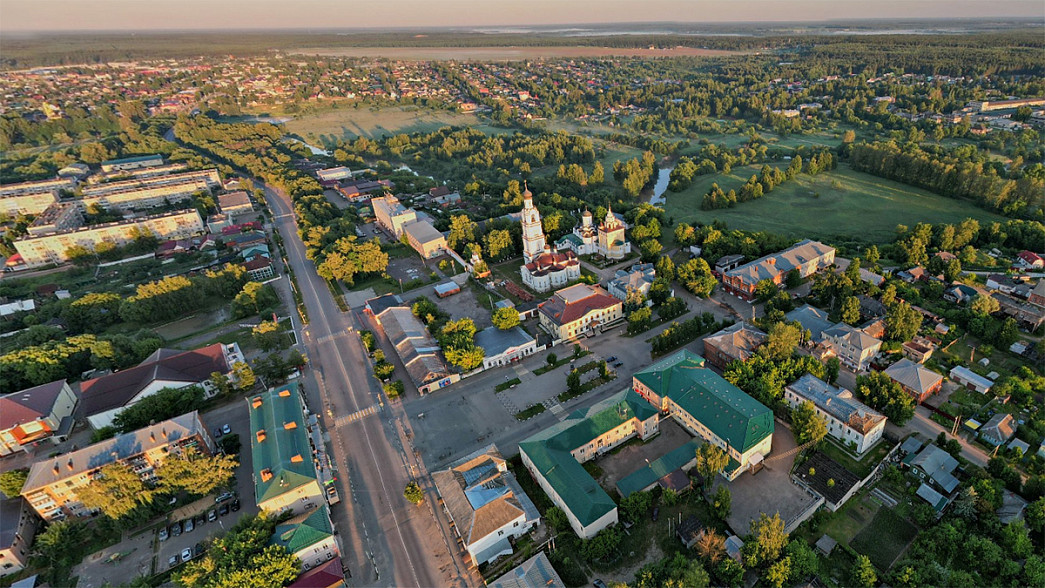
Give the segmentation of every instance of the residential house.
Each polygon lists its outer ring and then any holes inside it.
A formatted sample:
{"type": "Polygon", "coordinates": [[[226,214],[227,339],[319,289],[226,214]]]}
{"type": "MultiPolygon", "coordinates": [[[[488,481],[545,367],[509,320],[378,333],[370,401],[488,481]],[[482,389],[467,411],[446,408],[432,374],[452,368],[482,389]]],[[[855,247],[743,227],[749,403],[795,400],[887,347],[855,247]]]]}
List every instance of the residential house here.
{"type": "Polygon", "coordinates": [[[706,528],[702,522],[694,515],[690,515],[676,527],[676,535],[686,549],[693,549],[696,544],[703,538],[706,533],[706,528]]]}
{"type": "Polygon", "coordinates": [[[1022,299],[1028,299],[1032,290],[1033,286],[1025,275],[1017,275],[989,274],[986,280],[986,288],[1006,294],[1009,294],[1022,299]]]}
{"type": "Polygon", "coordinates": [[[199,349],[188,351],[160,348],[137,366],[107,375],[83,381],[79,389],[86,417],[91,426],[96,430],[112,425],[114,417],[125,409],[165,388],[179,388],[196,385],[201,386],[207,398],[214,396],[219,391],[210,380],[212,374],[216,372],[227,376],[231,374],[233,364],[244,361],[244,357],[237,343],[226,344],[216,343],[199,349]]]}
{"type": "Polygon", "coordinates": [[[1003,445],[1009,441],[1016,433],[1016,425],[1015,420],[1011,414],[998,412],[981,427],[978,432],[981,439],[992,445],[998,446],[1003,445]]]}
{"type": "Polygon", "coordinates": [[[944,299],[959,305],[964,305],[968,304],[980,294],[988,295],[976,288],[962,283],[955,283],[944,291],[943,296],[944,299]]]}
{"type": "Polygon", "coordinates": [[[586,409],[582,408],[571,413],[562,421],[526,439],[519,444],[521,460],[534,479],[555,505],[562,509],[576,534],[583,539],[590,539],[600,531],[618,521],[617,505],[584,468],[581,464],[607,452],[635,437],[645,441],[659,432],[658,412],[632,390],[626,390],[610,397],[586,409]]]}
{"type": "Polygon", "coordinates": [[[944,377],[923,366],[905,358],[888,367],[884,372],[888,377],[900,384],[903,389],[914,398],[915,403],[920,404],[930,396],[940,392],[944,377]]]}
{"type": "Polygon", "coordinates": [[[662,413],[672,417],[690,433],[725,450],[730,459],[722,475],[730,481],[760,462],[771,450],[774,425],[772,411],[705,366],[704,359],[684,349],[633,374],[633,389],[662,413]]]}
{"type": "Polygon", "coordinates": [[[714,264],[714,271],[720,275],[724,274],[727,272],[740,266],[746,256],[739,254],[731,254],[720,257],[714,264]]]}
{"type": "Polygon", "coordinates": [[[1045,268],[1045,258],[1038,254],[1030,251],[1024,250],[1017,254],[1017,257],[1014,263],[1014,267],[1025,270],[1035,270],[1045,268]]]}
{"type": "Polygon", "coordinates": [[[395,348],[410,378],[421,394],[428,393],[460,380],[460,374],[451,373],[444,360],[438,343],[419,319],[413,315],[410,308],[405,306],[390,306],[375,316],[377,322],[395,348]]]}
{"type": "Polygon", "coordinates": [[[768,280],[778,285],[782,283],[786,274],[792,270],[797,270],[800,276],[806,278],[819,270],[834,264],[835,249],[816,241],[804,240],[780,252],[763,257],[723,273],[722,278],[723,286],[727,291],[747,300],[752,300],[757,284],[763,280],[768,280]]]}
{"type": "Polygon", "coordinates": [[[241,264],[246,270],[252,281],[262,282],[271,279],[276,275],[271,260],[267,257],[263,256],[259,256],[241,264]]]}
{"type": "Polygon", "coordinates": [[[277,525],[270,540],[270,545],[280,545],[301,562],[301,568],[306,571],[320,566],[339,557],[340,553],[327,504],[321,504],[320,506],[297,515],[286,521],[277,525]]]}
{"type": "Polygon", "coordinates": [[[944,450],[933,444],[928,444],[918,454],[910,453],[901,462],[908,467],[924,481],[931,484],[944,493],[949,494],[957,488],[959,482],[953,474],[958,465],[958,461],[944,450]]]}
{"type": "Polygon", "coordinates": [[[910,341],[904,342],[901,347],[902,355],[906,358],[920,364],[929,359],[937,347],[934,342],[925,337],[920,336],[916,336],[910,341]]]}
{"type": "Polygon", "coordinates": [[[511,364],[521,360],[523,358],[535,354],[538,350],[536,339],[530,335],[518,325],[505,331],[491,325],[475,334],[475,345],[485,350],[483,365],[484,369],[511,364]]]}
{"type": "Polygon", "coordinates": [[[565,588],[565,585],[548,559],[544,551],[540,551],[535,555],[487,585],[490,588],[565,588]]]}
{"type": "Polygon", "coordinates": [[[1040,306],[1014,298],[1008,295],[996,293],[992,296],[999,304],[1001,313],[1016,320],[1019,326],[1033,332],[1045,322],[1045,310],[1040,306]]]}
{"type": "Polygon", "coordinates": [[[704,357],[713,365],[724,371],[732,361],[746,362],[767,339],[768,335],[764,332],[743,322],[740,322],[705,338],[703,342],[704,348],[704,357]]]}
{"type": "Polygon", "coordinates": [[[46,521],[62,520],[68,517],[86,517],[95,514],[78,500],[76,489],[89,483],[103,466],[114,463],[124,464],[146,481],[155,481],[154,469],[171,453],[178,453],[187,447],[193,447],[205,454],[213,453],[215,445],[197,412],[193,411],[80,449],[38,461],[32,464],[21,494],[37,514],[46,521]]]}
{"type": "Polygon", "coordinates": [[[408,243],[425,259],[430,259],[444,254],[450,249],[443,234],[437,230],[425,219],[403,225],[403,231],[407,237],[408,243]]]}
{"type": "Polygon", "coordinates": [[[978,374],[963,366],[955,366],[949,373],[949,377],[954,381],[960,384],[970,390],[985,394],[991,389],[994,383],[993,381],[978,374]]]}
{"type": "Polygon", "coordinates": [[[788,312],[785,316],[785,320],[789,322],[797,322],[802,325],[803,329],[808,330],[811,335],[811,341],[814,343],[820,343],[823,339],[823,332],[833,327],[835,323],[829,320],[829,316],[828,312],[807,304],[799,308],[788,312]]]}
{"type": "Polygon", "coordinates": [[[298,515],[311,512],[324,502],[324,494],[318,479],[304,413],[303,402],[297,382],[291,383],[256,394],[247,399],[250,424],[250,439],[255,501],[261,511],[272,513],[292,512],[298,515]]]}
{"type": "Polygon", "coordinates": [[[915,267],[900,271],[896,274],[898,278],[907,283],[912,283],[920,281],[927,281],[930,277],[929,273],[923,266],[915,266],[915,267]]]}
{"type": "Polygon", "coordinates": [[[550,298],[538,306],[540,325],[557,341],[567,341],[585,335],[590,336],[623,318],[623,302],[609,295],[602,287],[579,284],[558,291],[550,298]]]}
{"type": "Polygon", "coordinates": [[[23,450],[48,438],[53,443],[58,443],[66,439],[73,426],[73,413],[78,401],[67,381],[63,379],[5,395],[0,398],[0,455],[6,455],[23,450]]]}
{"type": "Polygon", "coordinates": [[[829,435],[855,450],[857,454],[861,454],[874,445],[882,436],[886,422],[886,417],[855,399],[851,391],[833,386],[808,373],[785,387],[784,400],[793,408],[807,401],[812,402],[816,411],[826,422],[829,435]]]}
{"type": "Polygon", "coordinates": [[[837,356],[842,363],[851,369],[860,372],[866,370],[872,360],[882,345],[882,341],[844,323],[840,323],[822,332],[823,341],[837,356]]]}
{"type": "Polygon", "coordinates": [[[519,486],[513,475],[508,470],[506,461],[494,445],[488,445],[457,461],[448,468],[433,473],[432,478],[444,509],[452,521],[454,530],[463,543],[474,565],[479,566],[513,552],[511,541],[526,534],[539,523],[540,513],[519,486]]]}
{"type": "Polygon", "coordinates": [[[608,282],[607,289],[610,294],[621,301],[627,301],[628,293],[634,293],[646,299],[656,277],[656,273],[653,264],[635,264],[628,271],[622,270],[616,270],[614,279],[608,282]]]}
{"type": "Polygon", "coordinates": [[[149,167],[162,166],[164,163],[161,155],[151,155],[141,156],[105,161],[100,164],[101,171],[105,173],[111,173],[117,171],[121,171],[149,167]]]}
{"type": "Polygon", "coordinates": [[[0,577],[18,573],[24,569],[32,552],[31,548],[36,531],[38,520],[36,516],[22,497],[16,496],[12,498],[0,499],[0,577]]]}

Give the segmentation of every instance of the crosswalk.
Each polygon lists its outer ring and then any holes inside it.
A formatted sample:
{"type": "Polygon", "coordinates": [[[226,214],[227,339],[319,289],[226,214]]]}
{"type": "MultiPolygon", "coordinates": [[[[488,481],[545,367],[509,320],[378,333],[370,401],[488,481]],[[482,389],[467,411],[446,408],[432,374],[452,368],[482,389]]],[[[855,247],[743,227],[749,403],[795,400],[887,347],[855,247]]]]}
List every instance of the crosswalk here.
{"type": "Polygon", "coordinates": [[[375,414],[381,409],[377,404],[375,404],[351,414],[341,416],[334,420],[334,428],[343,426],[357,421],[368,416],[375,414]]]}

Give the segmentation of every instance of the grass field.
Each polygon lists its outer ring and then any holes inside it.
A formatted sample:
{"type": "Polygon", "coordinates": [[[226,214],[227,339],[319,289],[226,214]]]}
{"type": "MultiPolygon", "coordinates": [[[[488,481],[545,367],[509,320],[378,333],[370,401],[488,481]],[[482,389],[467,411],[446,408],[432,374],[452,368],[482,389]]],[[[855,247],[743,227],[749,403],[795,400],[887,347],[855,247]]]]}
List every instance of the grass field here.
{"type": "Polygon", "coordinates": [[[700,207],[703,196],[715,181],[723,190],[738,189],[756,168],[750,167],[735,169],[730,175],[716,174],[700,177],[684,192],[667,194],[666,213],[677,221],[709,223],[717,219],[726,222],[732,229],[761,230],[782,234],[823,238],[840,235],[850,238],[855,235],[871,241],[884,242],[892,239],[897,224],[913,225],[918,222],[955,223],[969,217],[984,221],[1005,221],[1004,217],[983,210],[968,202],[946,198],[919,189],[852,170],[842,164],[835,170],[814,176],[802,175],[780,186],[760,200],[738,204],[735,208],[703,211],[700,207]]]}
{"type": "Polygon", "coordinates": [[[490,134],[507,132],[507,130],[487,125],[475,115],[425,109],[400,108],[396,107],[379,109],[344,107],[319,113],[302,115],[284,123],[287,131],[320,145],[331,145],[336,141],[364,136],[374,138],[402,133],[431,132],[445,126],[472,126],[490,134]]]}
{"type": "Polygon", "coordinates": [[[875,566],[884,571],[889,569],[902,552],[918,533],[918,529],[888,508],[880,508],[869,525],[864,528],[853,540],[850,545],[857,552],[867,555],[875,566]]]}

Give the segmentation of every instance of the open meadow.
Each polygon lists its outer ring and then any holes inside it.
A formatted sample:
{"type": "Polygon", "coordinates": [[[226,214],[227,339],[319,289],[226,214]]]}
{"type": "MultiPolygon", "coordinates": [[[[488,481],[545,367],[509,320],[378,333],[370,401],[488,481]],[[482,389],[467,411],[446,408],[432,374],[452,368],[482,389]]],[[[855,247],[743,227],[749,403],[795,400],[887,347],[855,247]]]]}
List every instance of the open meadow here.
{"type": "Polygon", "coordinates": [[[475,115],[438,110],[394,107],[377,109],[365,107],[356,108],[343,105],[339,108],[328,110],[319,113],[296,116],[285,123],[286,131],[327,147],[338,141],[360,137],[375,138],[403,133],[430,132],[446,126],[471,126],[490,134],[507,132],[507,130],[487,125],[475,115]]]}
{"type": "Polygon", "coordinates": [[[969,217],[985,222],[1006,220],[1002,216],[985,211],[969,202],[942,197],[926,191],[852,170],[843,164],[834,170],[813,176],[803,174],[781,185],[761,199],[739,204],[732,208],[705,211],[700,209],[703,196],[714,182],[723,190],[738,189],[758,169],[754,166],[735,169],[731,174],[715,174],[698,177],[688,189],[679,193],[667,192],[665,207],[667,214],[677,222],[705,223],[722,220],[732,228],[747,230],[766,231],[787,235],[823,238],[840,235],[849,237],[858,236],[869,241],[884,242],[892,238],[897,224],[913,225],[919,222],[942,223],[955,223],[969,217]]]}

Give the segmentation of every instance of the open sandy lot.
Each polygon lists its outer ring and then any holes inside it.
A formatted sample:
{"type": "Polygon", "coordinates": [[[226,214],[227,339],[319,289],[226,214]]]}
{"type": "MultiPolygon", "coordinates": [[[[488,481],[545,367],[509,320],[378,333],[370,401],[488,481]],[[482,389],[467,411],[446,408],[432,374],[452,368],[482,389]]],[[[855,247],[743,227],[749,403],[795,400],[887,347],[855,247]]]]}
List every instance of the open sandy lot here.
{"type": "Polygon", "coordinates": [[[742,52],[681,47],[666,49],[617,48],[607,47],[579,46],[543,47],[389,47],[303,48],[292,51],[292,53],[328,56],[366,58],[384,58],[411,61],[424,61],[428,60],[441,61],[455,60],[462,61],[508,61],[563,57],[567,58],[600,57],[663,57],[702,56],[706,57],[738,54],[742,52]]]}

